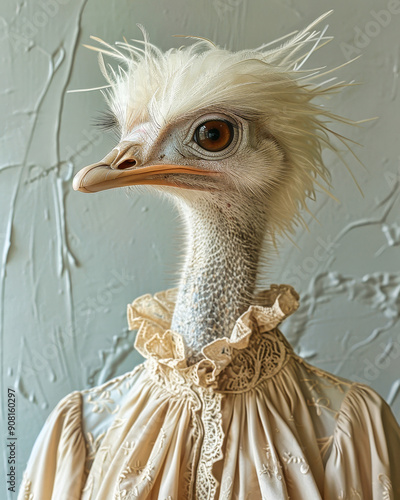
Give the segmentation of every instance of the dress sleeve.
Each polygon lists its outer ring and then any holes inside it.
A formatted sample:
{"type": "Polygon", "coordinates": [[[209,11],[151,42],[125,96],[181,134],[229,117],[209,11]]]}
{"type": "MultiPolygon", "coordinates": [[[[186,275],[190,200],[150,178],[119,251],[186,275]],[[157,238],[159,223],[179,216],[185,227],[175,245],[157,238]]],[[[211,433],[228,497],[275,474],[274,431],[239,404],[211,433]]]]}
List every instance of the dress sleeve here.
{"type": "Polygon", "coordinates": [[[34,445],[19,492],[18,500],[32,499],[49,500],[80,500],[85,474],[86,445],[82,430],[81,414],[82,402],[80,392],[74,392],[59,402],[46,421],[34,445]]]}
{"type": "Polygon", "coordinates": [[[400,429],[389,407],[377,393],[368,387],[360,384],[354,384],[344,400],[337,417],[337,424],[333,438],[332,450],[326,466],[324,500],[393,500],[400,499],[400,429]]]}

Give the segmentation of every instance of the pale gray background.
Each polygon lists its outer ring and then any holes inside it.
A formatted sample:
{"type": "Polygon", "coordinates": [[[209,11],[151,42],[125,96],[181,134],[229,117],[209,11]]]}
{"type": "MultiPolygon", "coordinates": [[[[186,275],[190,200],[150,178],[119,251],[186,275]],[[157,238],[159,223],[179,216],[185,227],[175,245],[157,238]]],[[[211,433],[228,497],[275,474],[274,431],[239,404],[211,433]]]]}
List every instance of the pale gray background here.
{"type": "MultiPolygon", "coordinates": [[[[354,147],[366,168],[361,168],[350,154],[345,155],[364,192],[363,199],[344,167],[329,154],[326,158],[333,174],[334,194],[342,201],[339,205],[322,192],[310,207],[320,222],[305,214],[311,233],[299,229],[295,238],[298,248],[288,241],[282,243],[281,255],[271,262],[268,281],[292,283],[302,295],[302,308],[283,329],[297,350],[314,364],[335,373],[370,384],[391,404],[396,416],[400,417],[399,247],[400,243],[399,194],[399,46],[400,6],[398,1],[252,0],[29,0],[16,0],[3,7],[0,19],[1,95],[0,222],[0,333],[2,397],[10,386],[18,390],[18,481],[35,438],[52,408],[66,393],[93,385],[131,369],[141,358],[133,351],[134,333],[127,330],[125,304],[141,294],[161,290],[174,285],[174,270],[179,269],[180,244],[176,214],[159,199],[141,195],[128,198],[118,189],[91,196],[73,192],[70,180],[80,168],[101,158],[113,145],[113,139],[93,128],[92,119],[104,107],[101,93],[66,94],[66,90],[104,85],[94,53],[82,47],[92,33],[110,42],[141,36],[136,23],[145,25],[154,43],[165,49],[182,44],[182,40],[170,36],[176,34],[202,35],[232,49],[251,48],[300,28],[330,8],[336,9],[328,20],[334,41],[313,56],[307,67],[340,65],[360,53],[362,58],[339,71],[340,79],[364,83],[332,98],[328,104],[334,111],[355,119],[379,116],[378,120],[356,129],[340,129],[365,147],[354,147]]],[[[1,428],[2,446],[5,450],[6,427],[1,428]]]]}

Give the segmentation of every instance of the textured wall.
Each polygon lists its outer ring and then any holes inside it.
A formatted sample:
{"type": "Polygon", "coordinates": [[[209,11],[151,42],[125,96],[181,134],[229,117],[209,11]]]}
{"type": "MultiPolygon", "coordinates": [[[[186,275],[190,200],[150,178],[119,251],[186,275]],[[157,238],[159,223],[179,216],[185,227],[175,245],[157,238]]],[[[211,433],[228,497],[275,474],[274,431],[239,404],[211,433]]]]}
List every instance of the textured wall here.
{"type": "Polygon", "coordinates": [[[284,241],[280,256],[271,261],[269,281],[292,283],[302,294],[302,308],[283,328],[298,352],[315,364],[340,375],[370,384],[391,404],[396,415],[400,419],[400,285],[399,116],[400,2],[396,0],[358,0],[354,1],[293,0],[117,0],[17,0],[4,6],[0,24],[1,89],[0,228],[0,329],[2,415],[1,446],[5,451],[6,435],[5,419],[7,387],[16,388],[18,411],[18,481],[35,438],[49,412],[65,393],[93,385],[131,369],[141,359],[133,350],[134,333],[126,331],[125,304],[141,294],[160,290],[173,285],[180,247],[176,215],[158,199],[140,195],[129,198],[117,190],[104,192],[90,197],[72,191],[71,180],[75,171],[101,158],[113,144],[113,139],[95,130],[91,119],[104,108],[100,92],[66,94],[67,89],[94,87],[104,84],[94,53],[82,47],[92,33],[110,42],[140,36],[136,23],[145,25],[153,42],[164,48],[181,45],[182,40],[170,36],[176,33],[205,36],[232,49],[254,47],[297,29],[332,7],[336,10],[328,21],[335,40],[313,56],[312,67],[340,65],[359,54],[363,57],[340,71],[340,78],[364,82],[333,98],[328,104],[338,112],[355,119],[379,116],[378,120],[345,132],[365,147],[354,147],[366,168],[361,167],[349,153],[344,154],[365,194],[363,199],[344,167],[331,156],[326,157],[333,173],[334,195],[341,200],[340,205],[323,193],[309,206],[320,222],[305,214],[311,231],[300,230],[294,239],[298,247],[284,241]]]}

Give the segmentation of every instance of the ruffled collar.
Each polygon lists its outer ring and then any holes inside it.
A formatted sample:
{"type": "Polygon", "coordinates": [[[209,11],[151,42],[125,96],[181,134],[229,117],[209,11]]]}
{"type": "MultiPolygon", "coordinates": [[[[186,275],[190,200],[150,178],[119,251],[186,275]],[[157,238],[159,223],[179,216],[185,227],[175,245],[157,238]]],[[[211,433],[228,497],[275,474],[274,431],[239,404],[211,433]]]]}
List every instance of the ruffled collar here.
{"type": "MultiPolygon", "coordinates": [[[[267,367],[267,375],[272,376],[283,364],[290,346],[276,327],[299,307],[299,295],[290,285],[271,285],[270,289],[261,293],[258,302],[265,305],[253,305],[244,313],[237,320],[230,337],[225,337],[214,340],[202,349],[202,359],[193,365],[188,366],[183,337],[170,329],[177,296],[177,289],[172,289],[152,295],[148,294],[138,298],[128,305],[128,322],[130,330],[138,330],[135,347],[143,357],[166,373],[170,370],[180,374],[183,380],[203,386],[217,388],[232,386],[229,374],[235,372],[234,361],[240,356],[241,365],[246,364],[244,358],[256,359],[261,354],[257,351],[262,350],[264,354],[261,363],[267,367]],[[226,378],[228,383],[222,383],[226,378]]],[[[233,378],[237,381],[237,373],[233,378]]],[[[255,366],[249,371],[254,372],[255,366]]]]}

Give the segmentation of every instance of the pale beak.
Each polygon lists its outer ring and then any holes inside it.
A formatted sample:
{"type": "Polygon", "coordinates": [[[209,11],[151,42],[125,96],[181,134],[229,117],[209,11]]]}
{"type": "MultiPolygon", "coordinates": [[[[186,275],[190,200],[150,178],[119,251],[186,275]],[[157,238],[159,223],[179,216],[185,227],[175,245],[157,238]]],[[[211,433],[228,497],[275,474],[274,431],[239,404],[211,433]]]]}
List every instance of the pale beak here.
{"type": "Polygon", "coordinates": [[[113,188],[135,185],[160,185],[178,187],[182,187],[192,189],[202,189],[189,186],[177,180],[169,178],[166,174],[185,174],[201,176],[221,176],[219,172],[200,169],[196,167],[171,164],[150,165],[148,166],[135,168],[133,167],[120,170],[111,167],[103,162],[99,162],[83,168],[76,174],[73,180],[73,190],[80,191],[86,193],[92,193],[113,188]]]}

